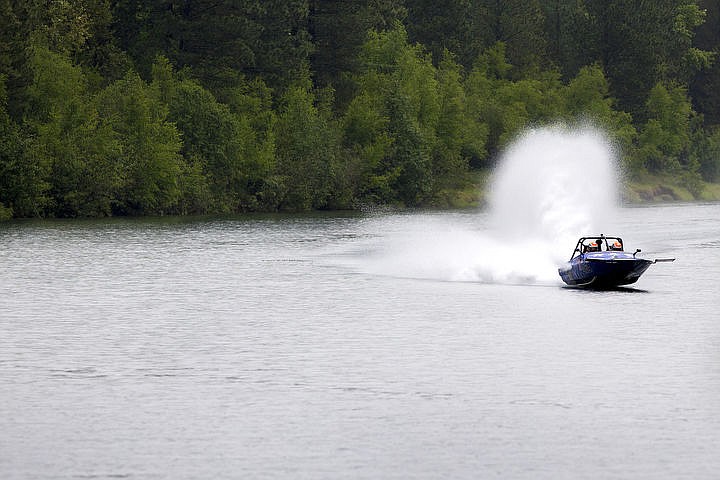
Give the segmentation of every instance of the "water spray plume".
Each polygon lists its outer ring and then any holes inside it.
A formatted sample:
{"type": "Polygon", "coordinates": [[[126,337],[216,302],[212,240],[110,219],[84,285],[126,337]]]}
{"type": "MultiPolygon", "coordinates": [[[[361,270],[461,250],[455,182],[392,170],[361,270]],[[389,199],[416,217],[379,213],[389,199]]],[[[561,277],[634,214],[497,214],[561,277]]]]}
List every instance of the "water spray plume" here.
{"type": "Polygon", "coordinates": [[[503,154],[493,175],[489,193],[487,222],[480,231],[461,225],[454,225],[439,216],[423,217],[405,226],[402,232],[391,233],[377,255],[367,259],[366,267],[372,273],[404,277],[459,281],[477,281],[491,283],[558,284],[557,267],[568,259],[572,247],[579,236],[613,232],[619,198],[617,161],[611,144],[601,132],[591,128],[569,129],[562,125],[528,130],[518,137],[503,154]]]}
{"type": "Polygon", "coordinates": [[[512,144],[501,158],[493,177],[489,201],[493,227],[501,236],[510,241],[530,235],[567,242],[576,240],[580,234],[595,234],[597,229],[611,231],[619,197],[617,165],[611,144],[599,131],[587,128],[573,130],[560,126],[528,130],[512,144]]]}

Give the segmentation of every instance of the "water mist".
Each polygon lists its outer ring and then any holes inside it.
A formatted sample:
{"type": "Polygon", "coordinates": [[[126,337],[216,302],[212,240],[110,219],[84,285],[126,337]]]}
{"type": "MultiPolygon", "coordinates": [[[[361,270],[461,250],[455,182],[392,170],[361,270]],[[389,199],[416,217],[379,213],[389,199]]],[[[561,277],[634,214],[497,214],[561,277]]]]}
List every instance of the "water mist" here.
{"type": "MultiPolygon", "coordinates": [[[[364,258],[363,269],[371,273],[409,278],[520,284],[555,284],[559,282],[557,267],[567,260],[578,237],[603,233],[612,234],[619,196],[619,175],[613,148],[604,135],[595,129],[553,126],[527,130],[514,141],[501,157],[493,174],[488,200],[489,210],[477,215],[476,225],[459,224],[441,215],[412,216],[399,228],[392,228],[374,254],[364,258]]],[[[389,225],[377,226],[385,230],[389,225]]]]}

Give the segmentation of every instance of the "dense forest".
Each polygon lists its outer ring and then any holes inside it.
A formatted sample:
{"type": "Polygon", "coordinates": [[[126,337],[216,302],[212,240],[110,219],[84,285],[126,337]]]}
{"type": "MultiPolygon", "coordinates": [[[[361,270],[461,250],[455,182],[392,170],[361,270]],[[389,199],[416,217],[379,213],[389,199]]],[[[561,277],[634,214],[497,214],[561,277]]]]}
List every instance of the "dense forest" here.
{"type": "Polygon", "coordinates": [[[444,2],[417,0],[0,0],[0,217],[58,217],[214,213],[356,208],[363,204],[442,205],[450,192],[464,188],[476,173],[491,168],[503,146],[526,126],[561,121],[570,124],[589,122],[605,129],[620,149],[625,170],[630,176],[671,175],[698,196],[705,182],[720,182],[720,15],[720,0],[452,0],[444,2]]]}

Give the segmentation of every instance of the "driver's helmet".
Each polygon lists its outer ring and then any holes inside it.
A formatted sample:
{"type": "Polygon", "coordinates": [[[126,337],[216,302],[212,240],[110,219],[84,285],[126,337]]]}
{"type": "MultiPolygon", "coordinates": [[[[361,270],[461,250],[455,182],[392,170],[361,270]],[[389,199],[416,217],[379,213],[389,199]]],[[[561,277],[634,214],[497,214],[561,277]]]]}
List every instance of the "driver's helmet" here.
{"type": "Polygon", "coordinates": [[[620,250],[622,249],[622,245],[619,241],[615,241],[612,246],[611,248],[615,250],[620,250]]]}

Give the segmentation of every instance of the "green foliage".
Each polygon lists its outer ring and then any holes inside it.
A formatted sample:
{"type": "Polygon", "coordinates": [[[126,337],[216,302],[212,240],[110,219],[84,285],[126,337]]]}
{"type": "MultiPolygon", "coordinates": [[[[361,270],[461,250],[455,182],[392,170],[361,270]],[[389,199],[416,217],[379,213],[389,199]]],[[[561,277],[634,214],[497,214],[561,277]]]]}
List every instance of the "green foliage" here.
{"type": "Polygon", "coordinates": [[[267,147],[256,132],[250,115],[232,112],[229,106],[218,102],[212,94],[195,81],[177,79],[168,61],[161,56],[153,67],[153,86],[169,107],[169,119],[175,124],[183,139],[181,153],[188,163],[183,175],[192,181],[185,181],[182,193],[182,211],[199,213],[207,211],[218,212],[230,212],[260,209],[257,197],[260,193],[264,178],[270,174],[271,164],[267,147]]]}
{"type": "MultiPolygon", "coordinates": [[[[0,0],[0,75],[4,75],[3,83],[7,82],[7,77],[14,72],[14,63],[17,57],[17,47],[19,24],[20,23],[14,11],[11,0],[0,0]]],[[[3,89],[7,88],[3,85],[3,89]]]]}
{"type": "Polygon", "coordinates": [[[658,82],[670,83],[675,82],[686,83],[698,68],[708,63],[712,55],[693,46],[692,42],[695,29],[703,20],[704,15],[693,0],[663,0],[652,2],[641,0],[629,0],[622,2],[590,2],[590,14],[597,18],[599,58],[613,87],[613,94],[619,101],[622,108],[630,112],[637,121],[647,121],[644,99],[658,82]]]}
{"type": "Polygon", "coordinates": [[[598,51],[600,40],[600,33],[598,29],[598,19],[591,14],[593,1],[559,0],[545,0],[540,2],[544,15],[544,27],[547,37],[547,50],[552,64],[558,68],[562,75],[563,79],[570,79],[576,75],[582,67],[586,66],[594,60],[599,62],[598,51]]]}
{"type": "Polygon", "coordinates": [[[697,112],[703,115],[705,126],[720,125],[720,64],[717,54],[720,49],[720,2],[708,0],[699,1],[700,6],[706,13],[706,19],[704,23],[698,26],[694,40],[693,45],[705,51],[713,51],[715,55],[710,66],[700,69],[691,80],[689,84],[690,95],[693,100],[693,105],[697,112]]]}
{"type": "Polygon", "coordinates": [[[365,200],[375,203],[392,201],[393,196],[390,185],[395,176],[393,172],[384,173],[381,169],[381,163],[385,157],[389,155],[392,144],[392,140],[387,132],[389,120],[377,98],[369,92],[364,92],[356,96],[349,106],[342,122],[342,128],[348,163],[352,166],[350,178],[357,187],[359,195],[365,200]]]}
{"type": "Polygon", "coordinates": [[[406,11],[403,5],[404,0],[314,0],[310,2],[309,30],[314,46],[310,58],[315,85],[319,88],[331,87],[335,92],[335,111],[344,111],[355,94],[352,76],[357,74],[362,65],[359,58],[359,53],[369,30],[385,30],[406,16],[406,11]]]}
{"type": "Polygon", "coordinates": [[[97,216],[126,214],[205,213],[346,208],[365,203],[436,205],[446,203],[449,191],[467,189],[468,181],[493,165],[500,151],[525,127],[559,121],[592,124],[604,129],[617,144],[630,175],[669,175],[699,197],[704,181],[719,181],[720,68],[713,52],[720,51],[720,7],[717,2],[685,0],[603,2],[599,0],[535,0],[531,1],[457,0],[438,4],[424,0],[169,1],[87,0],[53,2],[0,0],[0,216],[97,216]]]}
{"type": "Polygon", "coordinates": [[[450,53],[446,51],[437,71],[440,108],[436,129],[437,140],[433,155],[433,177],[437,184],[436,189],[450,188],[460,183],[470,164],[474,160],[478,160],[486,156],[485,144],[487,137],[487,127],[470,116],[466,109],[467,101],[462,81],[461,69],[450,53]]]}
{"type": "Polygon", "coordinates": [[[513,76],[513,67],[506,61],[504,44],[498,43],[483,53],[466,81],[466,88],[468,99],[468,109],[475,120],[488,126],[487,148],[492,156],[524,128],[530,125],[554,120],[562,114],[561,89],[562,85],[557,75],[551,72],[531,78],[514,81],[509,78],[513,76]]]}
{"type": "Polygon", "coordinates": [[[13,210],[7,207],[5,207],[1,202],[0,205],[0,222],[5,221],[12,219],[13,215],[13,210]]]}
{"type": "Polygon", "coordinates": [[[652,90],[646,104],[649,118],[640,133],[640,151],[645,167],[651,172],[674,171],[680,168],[679,156],[687,149],[690,136],[690,118],[692,110],[684,89],[677,86],[666,86],[658,83],[652,90]]]}
{"type": "Polygon", "coordinates": [[[206,88],[210,88],[216,94],[235,83],[239,75],[260,76],[274,88],[284,88],[302,75],[302,70],[313,47],[307,30],[308,4],[303,0],[255,0],[240,2],[229,0],[204,0],[176,2],[157,0],[142,2],[123,0],[114,2],[113,8],[115,27],[121,45],[135,58],[142,73],[149,73],[157,55],[165,55],[180,69],[189,68],[206,88]]]}
{"type": "Polygon", "coordinates": [[[277,176],[283,187],[283,195],[278,207],[283,210],[305,210],[327,208],[333,193],[333,184],[338,173],[340,137],[338,129],[331,120],[329,111],[315,106],[315,96],[306,86],[301,84],[290,88],[281,99],[281,105],[275,129],[277,152],[277,176]]]}
{"type": "Polygon", "coordinates": [[[33,82],[27,90],[31,107],[27,113],[33,117],[29,123],[35,133],[28,147],[29,155],[49,170],[48,174],[51,214],[59,216],[102,216],[111,214],[112,201],[119,185],[119,180],[116,165],[121,151],[113,130],[99,122],[94,100],[88,89],[86,79],[81,69],[70,62],[66,54],[55,53],[44,47],[35,46],[31,57],[30,66],[33,76],[33,82]]]}
{"type": "Polygon", "coordinates": [[[477,2],[462,0],[445,1],[441,3],[430,0],[407,0],[408,12],[408,20],[407,25],[409,34],[412,41],[423,44],[432,54],[437,65],[444,58],[446,50],[454,52],[460,64],[469,67],[482,49],[486,40],[481,29],[484,9],[478,7],[477,2]]]}
{"type": "Polygon", "coordinates": [[[483,45],[486,49],[499,42],[503,42],[506,46],[506,54],[509,62],[515,66],[514,73],[518,79],[529,74],[536,73],[543,63],[547,55],[547,40],[544,29],[544,17],[540,0],[478,0],[478,4],[486,13],[482,18],[480,31],[489,35],[483,45]]]}
{"type": "Polygon", "coordinates": [[[364,161],[374,166],[362,189],[369,200],[383,202],[398,200],[407,205],[417,205],[430,198],[433,193],[435,180],[432,175],[433,157],[436,139],[436,130],[440,115],[440,102],[436,70],[429,57],[420,46],[409,46],[406,30],[397,23],[394,29],[386,32],[372,32],[363,49],[362,57],[365,70],[357,79],[360,103],[351,106],[345,126],[354,130],[347,131],[346,138],[355,152],[378,153],[379,149],[383,150],[383,157],[379,159],[371,157],[364,161]],[[371,123],[371,133],[364,138],[356,133],[359,120],[371,123]],[[387,125],[381,135],[376,133],[380,124],[387,125]]]}
{"type": "Polygon", "coordinates": [[[692,146],[693,150],[692,152],[694,159],[698,165],[698,172],[703,180],[710,182],[720,182],[720,130],[716,127],[709,131],[697,131],[693,139],[692,146]]]}
{"type": "Polygon", "coordinates": [[[506,46],[505,54],[516,67],[514,73],[520,77],[539,68],[546,57],[547,44],[545,19],[542,6],[544,2],[536,0],[527,1],[513,0],[454,0],[442,2],[435,2],[427,0],[406,0],[408,15],[406,24],[411,42],[423,44],[432,54],[437,66],[442,59],[446,50],[450,50],[465,69],[472,69],[475,61],[481,53],[499,42],[506,46]]]}
{"type": "Polygon", "coordinates": [[[704,23],[706,12],[694,2],[678,2],[674,12],[675,16],[672,31],[675,41],[671,45],[672,53],[678,61],[666,61],[663,66],[665,79],[673,78],[686,82],[697,72],[710,66],[716,53],[700,49],[693,45],[693,39],[696,29],[704,23]]]}
{"type": "Polygon", "coordinates": [[[624,152],[630,153],[637,136],[630,114],[617,110],[615,106],[615,101],[609,95],[609,86],[606,78],[600,66],[596,64],[581,68],[576,77],[571,79],[564,91],[565,109],[570,121],[587,121],[602,128],[616,141],[624,152]]]}
{"type": "Polygon", "coordinates": [[[98,108],[101,126],[110,128],[118,135],[121,153],[118,168],[122,180],[116,209],[118,213],[135,214],[163,214],[177,211],[180,196],[179,177],[184,167],[180,154],[181,142],[179,133],[174,125],[167,121],[167,107],[158,99],[159,95],[136,74],[132,72],[105,88],[98,96],[98,108]]]}
{"type": "Polygon", "coordinates": [[[5,87],[5,78],[0,75],[0,216],[5,217],[14,214],[20,216],[30,216],[37,215],[44,201],[43,194],[47,187],[42,178],[41,172],[37,172],[37,165],[29,162],[24,150],[24,146],[19,127],[12,120],[7,112],[7,97],[5,87]]]}

